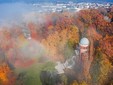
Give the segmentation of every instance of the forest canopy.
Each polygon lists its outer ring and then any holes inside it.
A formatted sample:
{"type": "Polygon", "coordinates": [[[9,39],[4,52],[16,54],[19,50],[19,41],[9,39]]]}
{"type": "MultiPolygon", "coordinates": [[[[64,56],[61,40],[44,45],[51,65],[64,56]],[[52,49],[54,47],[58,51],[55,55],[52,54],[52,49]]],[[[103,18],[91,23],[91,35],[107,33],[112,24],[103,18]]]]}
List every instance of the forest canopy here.
{"type": "MultiPolygon", "coordinates": [[[[95,9],[91,9],[81,10],[78,12],[67,12],[55,13],[39,14],[35,16],[37,16],[36,21],[25,22],[18,25],[14,24],[11,25],[13,26],[8,26],[8,25],[0,27],[0,85],[29,85],[34,84],[32,85],[37,85],[37,81],[38,81],[40,85],[41,85],[41,82],[39,78],[40,72],[44,70],[54,71],[55,62],[59,61],[64,62],[70,58],[75,55],[75,50],[79,44],[80,39],[83,37],[91,38],[93,41],[94,48],[93,49],[93,57],[90,63],[86,68],[88,68],[88,74],[90,74],[89,79],[87,80],[79,80],[79,77],[83,74],[79,72],[78,71],[73,73],[75,73],[74,77],[78,77],[77,79],[73,79],[72,83],[68,83],[68,85],[112,85],[113,83],[113,76],[112,78],[113,70],[113,7],[109,9],[112,11],[107,11],[107,9],[101,9],[103,8],[95,9]],[[36,79],[32,80],[31,78],[26,78],[27,76],[32,78],[34,74],[36,79]]],[[[63,79],[66,80],[65,76],[63,76],[63,79]]],[[[66,71],[68,73],[69,70],[67,68],[66,71]]],[[[74,74],[69,74],[72,75],[74,74]]]]}

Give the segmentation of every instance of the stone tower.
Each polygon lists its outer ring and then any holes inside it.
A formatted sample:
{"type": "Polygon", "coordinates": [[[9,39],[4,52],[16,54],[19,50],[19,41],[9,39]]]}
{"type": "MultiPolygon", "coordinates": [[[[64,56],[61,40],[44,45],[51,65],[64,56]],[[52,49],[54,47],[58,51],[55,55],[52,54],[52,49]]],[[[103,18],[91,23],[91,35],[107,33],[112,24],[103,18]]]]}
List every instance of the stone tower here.
{"type": "Polygon", "coordinates": [[[89,56],[88,58],[89,54],[89,40],[88,39],[84,37],[84,38],[81,39],[79,44],[80,48],[80,57],[84,62],[84,60],[88,60],[89,56]]]}

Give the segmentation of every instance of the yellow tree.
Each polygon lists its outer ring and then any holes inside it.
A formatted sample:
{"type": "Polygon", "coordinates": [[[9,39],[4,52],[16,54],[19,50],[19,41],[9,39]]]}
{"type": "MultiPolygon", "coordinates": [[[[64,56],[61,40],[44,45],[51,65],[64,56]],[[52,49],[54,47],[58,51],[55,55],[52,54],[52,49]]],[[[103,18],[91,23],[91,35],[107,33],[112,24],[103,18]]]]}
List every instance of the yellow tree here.
{"type": "Polygon", "coordinates": [[[65,50],[65,46],[67,43],[68,42],[72,42],[70,43],[74,44],[78,43],[79,39],[78,30],[75,26],[70,26],[70,28],[64,29],[63,29],[60,31],[56,31],[52,34],[50,34],[47,38],[42,40],[43,45],[48,49],[49,50],[47,50],[49,55],[47,56],[51,56],[54,60],[54,57],[56,59],[60,59],[61,57],[61,60],[64,56],[63,57],[63,53],[65,50]]]}
{"type": "Polygon", "coordinates": [[[71,85],[89,85],[84,81],[80,82],[80,83],[75,80],[71,85]]]}
{"type": "Polygon", "coordinates": [[[96,50],[96,53],[95,58],[92,64],[90,74],[91,72],[92,83],[94,83],[100,85],[104,85],[105,82],[104,81],[108,78],[107,74],[109,73],[112,68],[112,66],[108,59],[107,60],[107,56],[103,53],[100,51],[100,49],[96,50]]]}

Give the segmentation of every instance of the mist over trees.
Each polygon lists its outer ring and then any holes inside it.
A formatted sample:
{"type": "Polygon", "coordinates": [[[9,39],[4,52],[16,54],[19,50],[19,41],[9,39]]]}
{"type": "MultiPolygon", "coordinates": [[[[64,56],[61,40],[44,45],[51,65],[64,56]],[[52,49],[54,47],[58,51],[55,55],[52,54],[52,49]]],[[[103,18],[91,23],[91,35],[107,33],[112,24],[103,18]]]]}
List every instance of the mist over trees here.
{"type": "MultiPolygon", "coordinates": [[[[79,43],[80,39],[84,36],[88,38],[92,38],[94,47],[92,51],[93,51],[93,57],[91,62],[89,66],[85,67],[89,69],[88,73],[89,71],[90,76],[88,76],[88,80],[82,79],[81,80],[82,73],[78,71],[79,72],[73,72],[72,70],[66,69],[67,75],[67,85],[112,85],[113,83],[113,76],[112,78],[113,70],[113,7],[111,7],[109,12],[108,10],[103,8],[95,9],[80,10],[79,12],[72,12],[52,13],[36,14],[31,14],[26,17],[26,19],[31,15],[30,19],[28,19],[32,21],[27,22],[28,20],[25,20],[24,23],[19,22],[19,24],[11,24],[11,26],[7,25],[5,27],[5,25],[0,27],[0,85],[31,85],[31,84],[35,85],[39,84],[41,85],[41,82],[39,78],[40,72],[44,70],[51,71],[49,72],[54,71],[55,62],[59,61],[64,62],[68,59],[74,55],[74,51],[79,43]],[[71,79],[72,77],[72,80],[68,81],[69,77],[71,79]],[[33,19],[32,16],[36,16],[33,19]],[[31,39],[28,38],[31,37],[31,39]]],[[[65,76],[64,78],[63,76],[64,80],[66,80],[65,76]]]]}

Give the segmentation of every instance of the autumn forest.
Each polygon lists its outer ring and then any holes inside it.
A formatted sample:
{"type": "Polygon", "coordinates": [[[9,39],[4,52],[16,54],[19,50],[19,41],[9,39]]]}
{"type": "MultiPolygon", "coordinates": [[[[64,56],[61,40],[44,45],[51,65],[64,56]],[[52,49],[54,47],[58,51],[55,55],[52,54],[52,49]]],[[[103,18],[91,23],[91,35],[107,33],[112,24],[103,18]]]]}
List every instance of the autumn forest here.
{"type": "Polygon", "coordinates": [[[113,83],[113,7],[107,9],[103,8],[93,9],[87,9],[81,10],[77,12],[70,12],[66,11],[51,13],[41,13],[33,15],[34,17],[35,15],[35,20],[21,22],[20,24],[16,24],[14,23],[10,25],[4,24],[6,25],[0,26],[0,85],[112,85],[113,83]],[[77,59],[75,65],[72,69],[66,68],[65,70],[65,74],[61,75],[60,76],[60,80],[58,76],[55,76],[55,66],[57,61],[64,62],[69,59],[73,56],[75,55],[75,50],[79,44],[80,40],[83,37],[87,37],[92,44],[90,46],[91,50],[90,51],[91,58],[87,63],[87,64],[82,67],[78,60],[77,59]],[[40,75],[42,71],[46,71],[49,73],[54,74],[53,77],[47,77],[46,79],[46,75],[45,73],[45,78],[41,80],[42,76],[40,76],[40,75]],[[55,81],[60,81],[61,83],[56,84],[55,81]],[[43,82],[49,83],[47,84],[43,84],[43,82]]]}

